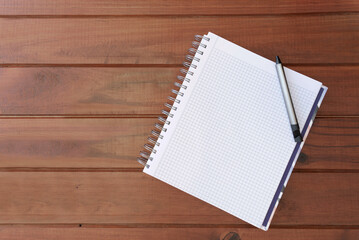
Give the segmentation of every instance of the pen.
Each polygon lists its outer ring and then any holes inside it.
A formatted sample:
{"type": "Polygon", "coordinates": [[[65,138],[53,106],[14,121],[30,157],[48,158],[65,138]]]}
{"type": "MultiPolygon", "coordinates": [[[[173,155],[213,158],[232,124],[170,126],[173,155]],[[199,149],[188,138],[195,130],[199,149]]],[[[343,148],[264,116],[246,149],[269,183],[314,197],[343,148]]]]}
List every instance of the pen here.
{"type": "Polygon", "coordinates": [[[294,138],[295,142],[302,142],[302,137],[300,133],[300,130],[293,104],[288,86],[287,80],[284,71],[280,58],[276,55],[276,68],[278,77],[282,92],[286,108],[288,114],[289,120],[294,138]]]}

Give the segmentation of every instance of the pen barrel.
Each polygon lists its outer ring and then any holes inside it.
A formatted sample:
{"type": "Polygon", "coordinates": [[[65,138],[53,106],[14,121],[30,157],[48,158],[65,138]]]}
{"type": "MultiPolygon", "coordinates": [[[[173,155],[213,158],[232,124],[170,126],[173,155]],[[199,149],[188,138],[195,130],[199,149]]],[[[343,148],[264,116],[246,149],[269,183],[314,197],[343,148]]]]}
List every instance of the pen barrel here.
{"type": "Polygon", "coordinates": [[[278,77],[279,81],[283,96],[290,123],[292,125],[297,125],[298,123],[294,109],[294,107],[290,93],[288,85],[284,71],[282,64],[276,64],[276,68],[278,75],[278,77]]]}

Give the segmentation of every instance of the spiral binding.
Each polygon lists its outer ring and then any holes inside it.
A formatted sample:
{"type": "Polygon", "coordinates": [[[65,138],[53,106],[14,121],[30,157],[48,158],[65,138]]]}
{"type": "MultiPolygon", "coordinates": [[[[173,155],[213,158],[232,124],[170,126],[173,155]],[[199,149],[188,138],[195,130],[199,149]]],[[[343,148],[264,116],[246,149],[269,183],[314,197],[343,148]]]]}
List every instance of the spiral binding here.
{"type": "Polygon", "coordinates": [[[145,151],[140,151],[140,157],[137,158],[137,161],[149,169],[150,165],[146,163],[153,160],[153,157],[151,157],[151,153],[155,154],[157,153],[156,146],[161,146],[157,139],[163,139],[164,135],[160,133],[167,131],[166,125],[170,125],[171,121],[170,119],[174,117],[174,113],[171,113],[171,110],[176,111],[177,107],[172,105],[175,103],[180,104],[181,100],[177,99],[177,96],[183,97],[185,93],[181,90],[185,90],[189,87],[184,83],[186,82],[190,83],[191,79],[185,76],[189,75],[193,77],[194,73],[191,69],[197,69],[196,63],[200,62],[200,58],[195,57],[196,53],[203,55],[204,52],[198,49],[200,47],[205,48],[208,46],[200,41],[203,40],[210,41],[210,38],[200,35],[195,35],[195,41],[192,42],[192,48],[188,49],[190,54],[185,57],[186,61],[182,63],[185,68],[180,69],[180,73],[184,75],[178,75],[177,78],[180,82],[175,82],[174,84],[177,89],[172,89],[172,93],[176,95],[176,96],[169,96],[168,99],[171,103],[166,102],[164,105],[167,109],[162,111],[163,116],[159,116],[158,119],[160,123],[155,123],[155,129],[151,131],[151,136],[147,139],[149,143],[144,144],[145,151]]]}

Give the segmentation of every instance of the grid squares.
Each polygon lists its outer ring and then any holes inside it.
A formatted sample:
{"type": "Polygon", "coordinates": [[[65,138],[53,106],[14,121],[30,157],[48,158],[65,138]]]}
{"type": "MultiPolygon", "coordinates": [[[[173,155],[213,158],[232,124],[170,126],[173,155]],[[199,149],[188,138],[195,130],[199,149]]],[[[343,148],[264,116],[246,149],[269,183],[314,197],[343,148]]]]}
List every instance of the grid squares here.
{"type": "MultiPolygon", "coordinates": [[[[261,226],[270,204],[293,150],[295,146],[289,124],[277,77],[226,53],[214,48],[195,86],[181,118],[156,171],[154,176],[178,188],[258,227],[261,226]]],[[[315,94],[296,85],[290,83],[290,88],[295,106],[299,105],[297,113],[300,125],[302,128],[310,110],[311,104],[315,98],[315,94]]]]}

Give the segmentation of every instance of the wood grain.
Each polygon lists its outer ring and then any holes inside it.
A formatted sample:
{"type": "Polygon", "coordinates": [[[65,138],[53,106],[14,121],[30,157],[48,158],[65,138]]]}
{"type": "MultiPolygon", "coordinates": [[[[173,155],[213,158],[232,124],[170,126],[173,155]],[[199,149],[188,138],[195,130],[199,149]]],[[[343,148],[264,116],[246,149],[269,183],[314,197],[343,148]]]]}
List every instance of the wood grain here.
{"type": "Polygon", "coordinates": [[[158,114],[166,101],[174,82],[176,74],[180,68],[58,68],[4,68],[0,69],[0,73],[3,81],[0,82],[0,112],[3,114],[22,115],[26,114],[55,115],[67,115],[82,114],[86,115],[103,114],[158,114]]]}
{"type": "MultiPolygon", "coordinates": [[[[50,168],[55,170],[62,168],[91,169],[102,171],[98,168],[114,169],[140,169],[141,165],[136,162],[139,151],[143,150],[143,146],[156,120],[152,118],[145,119],[129,118],[101,118],[33,119],[26,119],[17,118],[13,119],[0,119],[0,168],[50,168]]],[[[314,169],[333,169],[352,170],[359,169],[359,161],[358,157],[359,149],[359,118],[321,118],[316,120],[296,166],[295,170],[314,169]]]]}
{"type": "Polygon", "coordinates": [[[359,233],[359,230],[355,229],[271,229],[266,232],[255,229],[225,228],[88,228],[84,227],[80,228],[48,227],[14,227],[0,226],[0,240],[18,240],[22,239],[33,240],[43,239],[54,240],[62,239],[73,240],[81,240],[85,239],[90,240],[104,239],[102,240],[122,239],[143,240],[141,239],[154,240],[182,240],[186,239],[203,240],[220,240],[230,232],[237,232],[241,240],[248,240],[252,239],[261,240],[285,240],[289,239],[294,240],[335,240],[339,239],[352,240],[356,240],[359,233]]]}
{"type": "Polygon", "coordinates": [[[1,136],[0,156],[2,160],[0,164],[3,167],[7,166],[18,167],[48,167],[52,168],[63,167],[90,168],[103,167],[113,168],[120,167],[137,167],[141,166],[136,161],[139,151],[143,150],[143,146],[154,124],[155,119],[89,119],[4,119],[0,120],[1,136]]]}
{"type": "Polygon", "coordinates": [[[169,239],[220,240],[230,231],[238,232],[241,240],[251,239],[310,240],[358,239],[359,231],[359,117],[359,83],[357,79],[359,72],[359,2],[355,0],[331,0],[327,1],[299,0],[238,1],[224,0],[193,1],[117,0],[90,1],[86,0],[0,0],[0,214],[0,240],[34,239],[72,239],[76,240],[111,239],[169,239]],[[195,34],[205,34],[209,30],[270,59],[279,54],[288,66],[323,83],[329,90],[310,134],[277,210],[270,231],[263,232],[226,213],[140,172],[142,167],[135,160],[156,120],[152,117],[160,112],[186,53],[195,34]]]}
{"type": "Polygon", "coordinates": [[[203,17],[131,17],[86,19],[78,18],[30,18],[0,19],[0,64],[180,64],[183,60],[186,50],[190,47],[194,34],[203,34],[211,31],[265,57],[272,59],[279,54],[285,63],[325,64],[332,63],[350,64],[359,63],[359,48],[356,40],[359,36],[359,14],[330,14],[332,15],[286,16],[261,16],[251,17],[247,16],[203,17]]]}
{"type": "MultiPolygon", "coordinates": [[[[0,68],[0,114],[5,115],[99,115],[159,114],[168,96],[179,71],[179,67],[123,68],[69,67],[35,67],[33,68],[0,68]]],[[[293,69],[320,81],[330,88],[318,115],[323,116],[359,115],[359,82],[356,78],[359,74],[359,66],[292,66],[293,69]]]]}
{"type": "Polygon", "coordinates": [[[359,5],[357,1],[353,0],[346,0],[340,1],[336,0],[326,1],[311,1],[307,0],[303,1],[298,0],[294,1],[277,0],[267,1],[263,0],[259,1],[242,0],[238,1],[226,1],[212,0],[204,2],[199,0],[193,0],[189,3],[185,1],[171,0],[165,2],[152,0],[129,1],[131,0],[123,1],[109,0],[97,1],[75,0],[70,1],[66,0],[49,1],[43,0],[0,0],[0,15],[36,15],[40,16],[45,15],[59,15],[63,16],[72,15],[132,15],[221,15],[233,14],[238,15],[278,14],[301,13],[313,13],[322,12],[326,13],[333,12],[352,12],[359,11],[359,5]]]}
{"type": "MultiPolygon", "coordinates": [[[[91,223],[106,224],[146,224],[150,223],[163,224],[245,224],[244,222],[216,208],[141,172],[135,173],[81,173],[77,172],[67,173],[46,172],[36,173],[0,172],[0,224],[7,224],[13,223],[20,224],[41,224],[45,223],[50,224],[72,223],[81,224],[91,223]]],[[[359,218],[359,207],[358,203],[359,191],[359,175],[354,173],[338,173],[334,174],[320,173],[293,173],[272,223],[273,226],[320,225],[357,225],[359,218]]]]}

